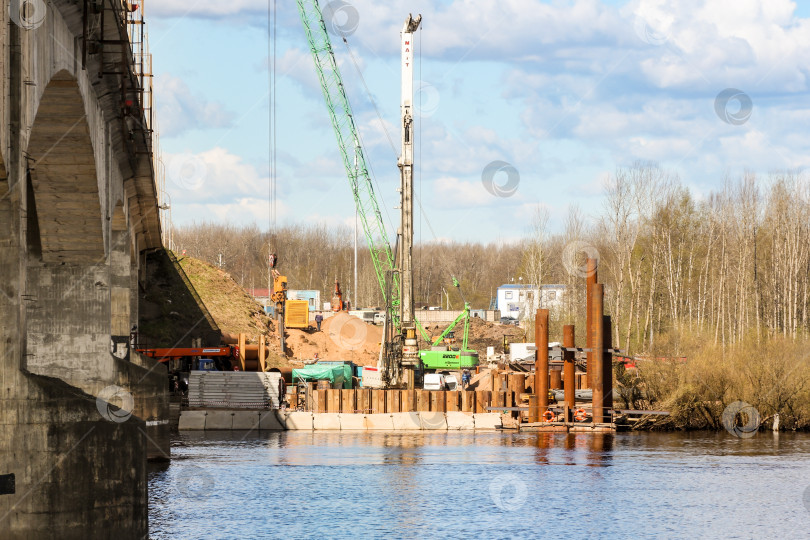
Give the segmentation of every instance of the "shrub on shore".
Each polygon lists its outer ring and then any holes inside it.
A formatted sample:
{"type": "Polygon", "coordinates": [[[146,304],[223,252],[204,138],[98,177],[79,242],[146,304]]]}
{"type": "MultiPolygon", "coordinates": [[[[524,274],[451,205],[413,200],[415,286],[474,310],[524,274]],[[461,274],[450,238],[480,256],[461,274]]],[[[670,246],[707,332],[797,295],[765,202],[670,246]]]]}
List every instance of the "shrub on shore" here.
{"type": "Polygon", "coordinates": [[[617,401],[626,398],[623,406],[667,410],[672,414],[644,424],[654,429],[723,429],[723,412],[734,402],[744,402],[754,407],[763,426],[772,427],[774,415],[778,414],[780,429],[810,429],[810,341],[775,337],[758,341],[753,337],[731,346],[705,345],[684,358],[651,358],[638,361],[635,373],[618,368],[616,375],[617,401]]]}

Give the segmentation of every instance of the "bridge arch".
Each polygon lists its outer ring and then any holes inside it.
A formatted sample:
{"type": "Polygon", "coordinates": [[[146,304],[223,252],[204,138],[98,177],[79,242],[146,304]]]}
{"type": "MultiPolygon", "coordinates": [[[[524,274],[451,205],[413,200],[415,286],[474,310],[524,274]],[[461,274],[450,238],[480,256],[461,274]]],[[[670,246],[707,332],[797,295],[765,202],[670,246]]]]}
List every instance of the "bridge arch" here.
{"type": "Polygon", "coordinates": [[[42,262],[81,263],[102,262],[105,256],[103,228],[96,159],[84,101],[76,78],[66,70],[61,70],[54,75],[43,91],[31,130],[26,157],[34,194],[40,240],[42,262]]]}
{"type": "MultiPolygon", "coordinates": [[[[113,226],[127,228],[123,208],[117,214],[108,209],[106,181],[98,175],[108,172],[104,160],[104,151],[97,152],[93,143],[103,144],[104,136],[93,139],[87,112],[94,104],[87,103],[76,78],[66,70],[60,70],[49,81],[42,92],[30,131],[25,158],[26,171],[28,251],[25,289],[28,298],[24,366],[31,373],[57,377],[92,394],[109,384],[114,372],[110,359],[112,259],[105,248],[105,239],[111,240],[113,226]]],[[[129,249],[125,251],[128,262],[129,249]]]]}

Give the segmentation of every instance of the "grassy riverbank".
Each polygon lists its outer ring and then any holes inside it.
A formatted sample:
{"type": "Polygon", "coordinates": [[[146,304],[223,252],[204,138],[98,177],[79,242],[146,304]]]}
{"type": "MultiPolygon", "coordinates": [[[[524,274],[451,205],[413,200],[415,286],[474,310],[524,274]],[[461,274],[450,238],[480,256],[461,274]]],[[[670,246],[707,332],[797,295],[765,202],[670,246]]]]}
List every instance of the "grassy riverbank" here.
{"type": "Polygon", "coordinates": [[[637,370],[618,369],[616,375],[615,404],[628,407],[667,410],[671,412],[670,416],[657,418],[639,427],[654,429],[723,429],[723,412],[734,402],[744,402],[756,408],[763,427],[771,429],[775,413],[779,415],[780,429],[810,429],[810,341],[777,337],[765,340],[752,338],[735,345],[726,347],[707,345],[705,340],[698,340],[682,349],[688,351],[683,357],[649,360],[637,362],[637,370]]]}

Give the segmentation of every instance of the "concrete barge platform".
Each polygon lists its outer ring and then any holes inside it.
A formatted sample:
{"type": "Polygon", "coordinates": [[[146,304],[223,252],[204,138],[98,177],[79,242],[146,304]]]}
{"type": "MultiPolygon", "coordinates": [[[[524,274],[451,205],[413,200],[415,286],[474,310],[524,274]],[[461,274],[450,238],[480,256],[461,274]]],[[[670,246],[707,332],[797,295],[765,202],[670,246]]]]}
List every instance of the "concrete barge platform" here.
{"type": "Polygon", "coordinates": [[[361,413],[321,413],[269,410],[191,410],[181,411],[178,428],[181,431],[254,430],[265,431],[300,430],[327,431],[407,431],[426,430],[443,431],[466,430],[491,430],[502,429],[503,425],[501,415],[496,413],[430,412],[384,413],[365,414],[361,413]]]}
{"type": "Polygon", "coordinates": [[[540,422],[536,423],[524,423],[519,425],[519,431],[524,432],[541,432],[564,433],[612,433],[617,431],[621,431],[623,426],[618,426],[612,423],[601,423],[597,424],[582,422],[567,423],[561,422],[540,422]]]}

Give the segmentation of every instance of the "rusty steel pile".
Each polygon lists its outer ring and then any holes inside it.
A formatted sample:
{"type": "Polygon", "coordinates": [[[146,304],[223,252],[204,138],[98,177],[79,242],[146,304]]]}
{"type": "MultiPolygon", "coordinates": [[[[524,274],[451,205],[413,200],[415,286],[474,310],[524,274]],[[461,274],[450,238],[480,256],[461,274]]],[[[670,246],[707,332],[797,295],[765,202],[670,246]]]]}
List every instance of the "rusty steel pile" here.
{"type": "Polygon", "coordinates": [[[586,263],[587,272],[586,283],[586,347],[582,350],[575,346],[575,325],[564,325],[563,330],[563,363],[562,378],[558,370],[549,372],[549,310],[537,309],[535,320],[535,344],[536,348],[533,395],[529,396],[528,423],[538,429],[555,431],[575,423],[580,425],[585,418],[585,409],[577,409],[575,402],[575,352],[582,351],[586,352],[587,386],[592,389],[591,426],[597,430],[616,429],[612,419],[613,412],[612,381],[612,357],[614,353],[611,342],[611,317],[604,314],[604,284],[598,283],[596,259],[588,259],[586,263]],[[564,390],[564,403],[561,420],[549,403],[549,386],[558,388],[561,382],[564,390]]]}

